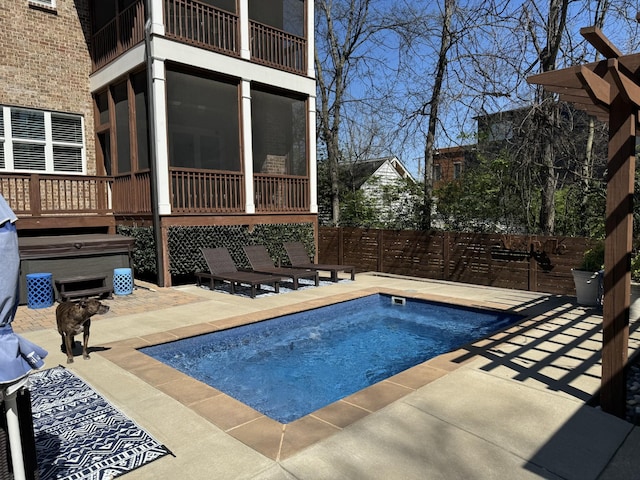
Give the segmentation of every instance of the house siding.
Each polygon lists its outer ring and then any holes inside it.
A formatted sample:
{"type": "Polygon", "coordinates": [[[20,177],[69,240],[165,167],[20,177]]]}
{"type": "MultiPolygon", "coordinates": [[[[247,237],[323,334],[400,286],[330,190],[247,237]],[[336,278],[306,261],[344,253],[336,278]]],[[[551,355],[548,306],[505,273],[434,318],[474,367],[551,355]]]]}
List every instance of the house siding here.
{"type": "Polygon", "coordinates": [[[90,26],[88,1],[76,0],[57,0],[55,10],[34,7],[26,0],[0,0],[0,50],[2,54],[0,65],[0,104],[79,114],[84,117],[87,174],[96,174],[94,139],[94,126],[92,102],[89,87],[89,76],[91,72],[91,61],[87,42],[90,26]]]}
{"type": "Polygon", "coordinates": [[[387,185],[391,185],[403,179],[390,163],[385,163],[362,185],[362,190],[369,194],[378,195],[382,186],[387,185]]]}

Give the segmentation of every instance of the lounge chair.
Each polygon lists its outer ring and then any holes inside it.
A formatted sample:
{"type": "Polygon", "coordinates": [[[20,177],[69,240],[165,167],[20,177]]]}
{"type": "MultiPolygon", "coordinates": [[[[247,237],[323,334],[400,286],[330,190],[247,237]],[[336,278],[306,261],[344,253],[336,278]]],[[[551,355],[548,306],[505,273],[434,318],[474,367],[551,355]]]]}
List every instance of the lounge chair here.
{"type": "Polygon", "coordinates": [[[350,273],[351,277],[351,280],[355,280],[355,267],[349,265],[327,264],[317,264],[312,262],[310,257],[307,252],[305,247],[302,242],[285,242],[284,247],[292,267],[310,269],[318,271],[327,271],[331,273],[331,279],[334,283],[338,281],[338,272],[343,272],[350,273]]]}
{"type": "Polygon", "coordinates": [[[315,286],[319,286],[319,279],[318,272],[313,270],[288,267],[277,267],[275,266],[266,249],[263,245],[243,246],[245,253],[254,272],[267,273],[290,278],[293,282],[293,288],[297,289],[299,285],[299,279],[304,278],[314,279],[315,286]]]}
{"type": "Polygon", "coordinates": [[[215,281],[230,282],[230,291],[234,295],[236,285],[245,284],[251,286],[251,298],[255,298],[256,292],[256,287],[260,288],[261,285],[273,285],[275,292],[279,294],[279,283],[283,277],[273,275],[240,270],[236,266],[227,248],[221,247],[219,248],[202,248],[201,251],[209,269],[209,273],[203,272],[196,272],[197,283],[199,287],[206,279],[212,291],[215,287],[215,281]]]}

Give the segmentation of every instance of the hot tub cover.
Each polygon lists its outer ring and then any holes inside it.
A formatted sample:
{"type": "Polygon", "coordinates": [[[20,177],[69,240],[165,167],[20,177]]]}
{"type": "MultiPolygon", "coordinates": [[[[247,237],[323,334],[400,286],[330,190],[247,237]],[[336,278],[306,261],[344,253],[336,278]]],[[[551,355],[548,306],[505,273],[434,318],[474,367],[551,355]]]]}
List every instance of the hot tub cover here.
{"type": "Polygon", "coordinates": [[[0,257],[2,261],[2,275],[0,275],[0,384],[12,384],[27,376],[31,370],[43,367],[47,351],[14,333],[11,324],[15,316],[19,300],[19,272],[20,262],[17,233],[15,225],[17,218],[2,195],[0,193],[0,257]]]}

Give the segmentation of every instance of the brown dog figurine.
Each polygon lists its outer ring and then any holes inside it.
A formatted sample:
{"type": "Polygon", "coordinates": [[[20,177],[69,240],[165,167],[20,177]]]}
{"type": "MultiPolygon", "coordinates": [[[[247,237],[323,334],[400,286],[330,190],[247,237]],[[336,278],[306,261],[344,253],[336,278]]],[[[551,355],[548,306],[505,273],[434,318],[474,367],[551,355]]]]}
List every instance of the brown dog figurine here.
{"type": "Polygon", "coordinates": [[[89,299],[76,302],[66,301],[57,306],[56,313],[57,330],[61,334],[63,351],[65,351],[67,356],[67,363],[74,363],[72,348],[75,342],[74,336],[83,333],[83,346],[82,353],[85,360],[89,359],[88,348],[88,343],[90,331],[91,316],[98,314],[103,314],[109,311],[109,306],[102,304],[98,299],[89,299]]]}

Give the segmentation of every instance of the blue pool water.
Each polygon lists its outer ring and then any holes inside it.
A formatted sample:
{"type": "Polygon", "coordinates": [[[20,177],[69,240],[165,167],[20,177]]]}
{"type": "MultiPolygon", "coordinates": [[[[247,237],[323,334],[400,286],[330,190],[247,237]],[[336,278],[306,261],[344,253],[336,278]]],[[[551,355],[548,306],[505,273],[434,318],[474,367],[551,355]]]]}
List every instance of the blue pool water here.
{"type": "Polygon", "coordinates": [[[140,351],[233,397],[281,423],[288,423],[377,382],[443,353],[453,350],[505,327],[519,320],[520,316],[409,299],[403,305],[388,295],[378,294],[235,328],[145,348],[140,351]]]}

